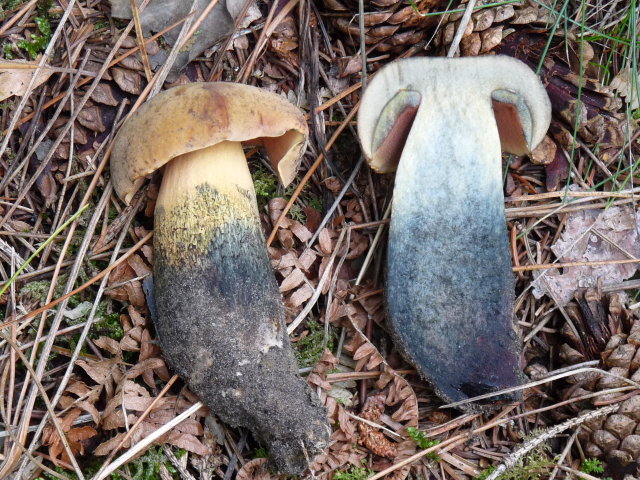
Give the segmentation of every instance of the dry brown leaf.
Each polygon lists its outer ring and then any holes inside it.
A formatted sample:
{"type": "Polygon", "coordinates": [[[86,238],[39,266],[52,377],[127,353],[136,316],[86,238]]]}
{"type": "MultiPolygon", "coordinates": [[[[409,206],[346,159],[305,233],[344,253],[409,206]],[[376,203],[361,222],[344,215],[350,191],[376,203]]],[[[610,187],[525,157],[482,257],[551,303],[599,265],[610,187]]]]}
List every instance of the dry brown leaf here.
{"type": "Polygon", "coordinates": [[[351,234],[351,239],[349,247],[349,251],[345,258],[350,259],[354,259],[358,257],[364,253],[369,247],[369,242],[368,237],[357,232],[353,231],[351,234]]]}
{"type": "MultiPolygon", "coordinates": [[[[270,219],[273,225],[275,224],[287,204],[287,200],[281,197],[277,197],[270,200],[267,205],[270,219]]],[[[286,229],[290,227],[292,220],[286,217],[285,217],[280,224],[280,228],[286,229]]]]}
{"type": "Polygon", "coordinates": [[[237,473],[236,480],[271,480],[271,476],[267,464],[267,458],[257,458],[246,463],[237,473]]]}
{"type": "Polygon", "coordinates": [[[158,369],[164,367],[165,363],[163,359],[159,358],[150,358],[139,362],[134,366],[126,372],[126,378],[134,378],[143,374],[145,370],[152,369],[158,369]]]}
{"type": "Polygon", "coordinates": [[[309,240],[313,235],[304,225],[297,221],[293,221],[290,228],[292,232],[301,242],[305,242],[309,240]]]}
{"type": "Polygon", "coordinates": [[[65,390],[67,392],[73,393],[79,397],[81,397],[89,393],[92,389],[83,382],[78,380],[71,380],[65,390]]]}
{"type": "MultiPolygon", "coordinates": [[[[74,408],[68,412],[65,416],[58,419],[61,429],[65,433],[68,445],[71,452],[74,456],[77,454],[84,454],[84,446],[83,441],[97,435],[97,431],[92,426],[87,426],[72,428],[72,425],[79,416],[82,411],[78,408],[74,408]]],[[[59,461],[70,463],[70,459],[65,450],[61,439],[57,429],[52,423],[48,423],[45,427],[43,434],[43,442],[49,449],[49,454],[55,464],[60,466],[59,461]]]]}
{"type": "Polygon", "coordinates": [[[100,426],[100,420],[101,420],[99,411],[97,409],[94,404],[88,401],[83,400],[79,400],[74,402],[75,406],[81,409],[90,415],[96,426],[100,426]]]}
{"type": "Polygon", "coordinates": [[[330,232],[330,230],[326,228],[323,228],[320,233],[318,237],[318,241],[320,249],[325,255],[331,255],[333,248],[333,244],[330,232]]]}
{"type": "Polygon", "coordinates": [[[95,102],[111,106],[115,106],[119,105],[119,101],[114,93],[113,87],[109,84],[104,82],[100,82],[94,89],[91,95],[91,100],[95,102]]]}
{"type": "MultiPolygon", "coordinates": [[[[281,270],[292,267],[296,266],[297,262],[296,256],[294,252],[288,252],[281,255],[276,255],[271,251],[271,262],[274,269],[281,270]]],[[[272,251],[277,249],[271,249],[272,251]]]]}
{"type": "MultiPolygon", "coordinates": [[[[110,454],[118,445],[122,439],[126,436],[126,432],[122,432],[117,434],[113,437],[97,446],[93,453],[94,455],[101,456],[106,456],[110,454]]],[[[131,444],[131,440],[130,438],[123,444],[122,448],[129,448],[131,444]]]]}
{"type": "MultiPolygon", "coordinates": [[[[143,361],[150,358],[161,358],[161,351],[159,345],[153,341],[149,332],[148,329],[144,329],[141,336],[139,361],[143,361]]],[[[168,381],[170,377],[167,367],[164,364],[163,366],[153,369],[143,371],[142,377],[145,383],[151,388],[155,388],[154,374],[164,381],[168,381]]]]}
{"type": "Polygon", "coordinates": [[[284,279],[279,288],[280,292],[283,293],[293,289],[299,286],[304,282],[305,276],[303,272],[300,269],[296,268],[284,279]]]}
{"type": "Polygon", "coordinates": [[[93,341],[95,345],[104,350],[105,350],[113,355],[120,356],[122,352],[119,342],[109,337],[102,336],[93,341]]]}
{"type": "Polygon", "coordinates": [[[109,288],[106,293],[116,300],[123,302],[128,302],[135,307],[142,308],[146,307],[146,301],[140,280],[133,280],[141,276],[145,276],[148,272],[148,268],[141,258],[134,255],[125,262],[117,266],[112,272],[109,278],[109,286],[118,285],[114,288],[109,288]],[[141,272],[143,275],[138,275],[137,270],[141,272]]]}
{"type": "Polygon", "coordinates": [[[305,226],[311,231],[315,233],[315,232],[320,225],[322,221],[322,215],[315,207],[308,206],[303,209],[307,219],[305,226]]]}
{"type": "MultiPolygon", "coordinates": [[[[638,230],[640,226],[640,213],[634,212],[633,208],[626,206],[616,206],[603,210],[593,209],[569,213],[561,236],[551,248],[560,262],[594,262],[606,260],[626,260],[630,255],[637,259],[640,254],[640,243],[638,239],[638,230]]],[[[561,305],[566,305],[573,297],[578,288],[598,287],[598,281],[604,286],[617,284],[633,276],[639,265],[635,264],[613,264],[607,265],[571,267],[563,269],[562,273],[556,269],[536,274],[533,293],[538,299],[547,292],[561,305]]]]}
{"type": "Polygon", "coordinates": [[[132,321],[135,326],[140,326],[144,327],[146,325],[146,321],[144,317],[131,305],[129,305],[127,309],[129,315],[132,321]]]}
{"type": "Polygon", "coordinates": [[[629,109],[634,110],[638,109],[640,105],[640,93],[638,90],[638,85],[640,85],[640,75],[633,81],[633,71],[629,68],[622,69],[612,80],[610,86],[613,90],[617,92],[620,96],[624,97],[626,102],[629,103],[629,109]]]}
{"type": "Polygon", "coordinates": [[[364,453],[356,449],[354,445],[356,440],[355,434],[356,428],[354,421],[347,414],[346,409],[327,393],[332,389],[331,385],[326,379],[327,372],[333,370],[338,363],[337,359],[330,351],[325,350],[320,360],[307,379],[315,391],[319,392],[320,400],[327,410],[327,417],[333,423],[339,426],[332,434],[330,447],[323,454],[316,457],[310,467],[311,471],[315,473],[327,473],[351,463],[361,466],[361,461],[365,457],[364,453]]]}
{"type": "Polygon", "coordinates": [[[138,72],[124,68],[114,67],[111,70],[114,80],[120,89],[133,95],[139,95],[142,91],[142,77],[138,72]]]}
{"type": "MultiPolygon", "coordinates": [[[[4,100],[12,96],[23,96],[36,70],[39,61],[9,60],[3,60],[0,64],[0,101],[4,100]]],[[[45,66],[41,70],[32,88],[36,88],[46,82],[53,73],[52,69],[45,66]]]]}
{"type": "Polygon", "coordinates": [[[343,187],[343,183],[336,177],[327,177],[323,182],[326,188],[330,190],[333,194],[338,194],[342,188],[343,187]]]}
{"type": "MultiPolygon", "coordinates": [[[[105,430],[122,428],[137,421],[137,413],[146,411],[156,398],[150,396],[146,389],[132,381],[127,380],[116,394],[107,404],[103,421],[103,426],[105,430]],[[128,414],[126,421],[124,415],[125,410],[128,414]]],[[[132,436],[131,441],[136,443],[148,436],[162,426],[173,420],[181,412],[192,404],[185,405],[181,402],[177,402],[175,397],[165,397],[156,402],[154,408],[140,424],[132,436]]],[[[212,451],[196,437],[203,435],[203,428],[199,421],[189,418],[177,425],[169,432],[157,439],[157,444],[168,443],[201,455],[209,455],[212,451]]],[[[97,450],[99,455],[108,454],[118,443],[113,439],[100,445],[97,450]]]]}
{"type": "Polygon", "coordinates": [[[114,381],[117,385],[122,378],[122,373],[120,369],[120,359],[116,358],[104,359],[99,361],[79,359],[76,363],[76,365],[83,369],[97,384],[105,389],[107,393],[107,398],[111,398],[113,395],[114,381]]]}
{"type": "MultiPolygon", "coordinates": [[[[356,330],[353,336],[343,349],[347,352],[352,352],[355,360],[357,356],[356,370],[364,368],[370,369],[382,367],[384,373],[375,386],[382,389],[389,385],[385,404],[392,408],[393,413],[391,418],[396,426],[395,431],[400,435],[406,435],[406,427],[418,427],[418,403],[415,393],[407,381],[399,375],[388,365],[375,347],[360,330],[356,330]]],[[[396,462],[406,459],[415,453],[416,444],[411,440],[405,440],[396,445],[397,451],[396,462]]],[[[395,480],[403,480],[408,474],[410,469],[409,465],[395,471],[391,478],[395,480]]]]}
{"type": "MultiPolygon", "coordinates": [[[[127,261],[127,262],[131,268],[135,271],[137,277],[143,277],[151,274],[151,269],[144,261],[141,256],[133,254],[127,261]]],[[[131,314],[131,309],[129,309],[129,313],[131,314]]]]}
{"type": "Polygon", "coordinates": [[[277,233],[279,243],[285,248],[290,249],[294,247],[295,242],[293,238],[293,234],[290,230],[284,229],[279,229],[277,233]]]}
{"type": "Polygon", "coordinates": [[[100,425],[100,414],[94,404],[98,401],[100,395],[101,387],[99,386],[94,386],[93,388],[89,388],[84,382],[76,380],[71,380],[65,390],[65,394],[72,394],[78,397],[77,398],[67,395],[63,395],[60,399],[60,405],[64,408],[76,407],[86,412],[91,415],[92,419],[96,425],[100,425]]]}
{"type": "Polygon", "coordinates": [[[314,289],[308,284],[304,284],[288,297],[287,301],[287,305],[292,308],[296,308],[300,306],[307,300],[312,297],[314,289]]]}
{"type": "Polygon", "coordinates": [[[140,347],[139,346],[139,341],[132,337],[130,333],[128,332],[119,343],[119,346],[122,351],[134,352],[139,351],[140,347]]]}
{"type": "Polygon", "coordinates": [[[314,264],[318,257],[317,253],[311,249],[307,248],[299,256],[298,260],[303,270],[308,271],[313,264],[314,264]]]}
{"type": "Polygon", "coordinates": [[[77,116],[77,121],[83,126],[93,131],[101,133],[105,131],[109,128],[103,117],[103,107],[96,105],[92,105],[86,104],[77,116]]]}
{"type": "Polygon", "coordinates": [[[205,446],[198,438],[193,435],[171,431],[168,437],[165,441],[170,444],[201,456],[211,455],[212,451],[209,447],[205,446]]]}
{"type": "Polygon", "coordinates": [[[48,173],[44,173],[37,178],[36,184],[45,201],[45,206],[49,206],[56,200],[58,191],[56,182],[51,173],[47,172],[48,173]]]}

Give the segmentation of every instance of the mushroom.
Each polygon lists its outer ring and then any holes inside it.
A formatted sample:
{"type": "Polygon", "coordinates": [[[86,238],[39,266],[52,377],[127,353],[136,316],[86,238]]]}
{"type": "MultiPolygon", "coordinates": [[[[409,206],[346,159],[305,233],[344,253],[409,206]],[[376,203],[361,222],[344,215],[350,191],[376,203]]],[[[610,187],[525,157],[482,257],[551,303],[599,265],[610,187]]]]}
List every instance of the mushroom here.
{"type": "MultiPolygon", "coordinates": [[[[510,57],[493,56],[449,59],[443,58],[413,58],[391,63],[377,73],[364,93],[358,118],[358,131],[364,153],[373,169],[380,173],[396,171],[388,245],[386,301],[394,342],[445,401],[456,402],[522,384],[522,376],[519,364],[521,348],[513,327],[514,278],[512,272],[502,193],[501,151],[522,155],[529,153],[543,138],[550,121],[550,102],[538,77],[523,63],[510,57]]],[[[487,402],[507,402],[520,398],[516,392],[490,398],[487,402]]],[[[485,402],[474,402],[462,407],[470,410],[488,408],[485,402]]]]}
{"type": "Polygon", "coordinates": [[[111,160],[112,178],[115,190],[128,203],[147,175],[165,165],[163,178],[155,210],[154,245],[154,276],[157,317],[155,324],[163,354],[170,365],[215,414],[230,425],[248,427],[258,439],[266,443],[278,471],[299,474],[307,467],[307,461],[322,450],[329,441],[330,431],[323,406],[298,374],[298,368],[287,336],[282,301],[269,260],[259,218],[254,188],[241,142],[262,143],[284,185],[293,180],[307,141],[307,127],[302,112],[279,95],[250,86],[227,83],[194,83],[173,88],[158,95],[141,107],[121,128],[115,140],[111,160]]]}

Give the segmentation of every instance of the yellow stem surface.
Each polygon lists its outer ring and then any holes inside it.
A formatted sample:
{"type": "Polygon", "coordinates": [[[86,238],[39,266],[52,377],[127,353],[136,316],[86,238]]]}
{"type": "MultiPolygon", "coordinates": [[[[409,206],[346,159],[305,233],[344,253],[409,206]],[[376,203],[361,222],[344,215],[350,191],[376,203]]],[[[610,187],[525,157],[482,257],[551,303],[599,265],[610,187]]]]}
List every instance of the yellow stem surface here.
{"type": "Polygon", "coordinates": [[[177,203],[181,203],[187,198],[193,196],[198,186],[208,184],[222,194],[237,194],[238,188],[251,192],[254,190],[252,179],[242,147],[239,142],[223,142],[216,145],[182,155],[169,162],[165,168],[164,176],[157,201],[157,208],[163,207],[169,212],[177,203]]]}

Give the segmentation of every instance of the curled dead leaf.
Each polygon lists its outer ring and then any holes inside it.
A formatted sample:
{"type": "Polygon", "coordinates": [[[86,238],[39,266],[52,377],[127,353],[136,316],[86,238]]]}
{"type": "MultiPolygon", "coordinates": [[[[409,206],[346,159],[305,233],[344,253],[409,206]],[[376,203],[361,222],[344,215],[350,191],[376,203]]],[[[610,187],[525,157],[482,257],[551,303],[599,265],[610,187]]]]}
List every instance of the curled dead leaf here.
{"type": "MultiPolygon", "coordinates": [[[[74,456],[77,454],[83,455],[85,448],[85,441],[97,435],[97,431],[92,426],[72,427],[82,411],[78,408],[74,408],[58,420],[61,429],[64,433],[71,452],[74,456]]],[[[59,461],[70,463],[70,459],[64,447],[58,431],[52,423],[48,423],[45,427],[43,434],[43,442],[49,449],[49,454],[55,464],[60,466],[59,461]]]]}
{"type": "Polygon", "coordinates": [[[237,480],[271,480],[271,476],[268,469],[267,464],[267,458],[257,458],[246,463],[239,471],[236,477],[237,480]]]}

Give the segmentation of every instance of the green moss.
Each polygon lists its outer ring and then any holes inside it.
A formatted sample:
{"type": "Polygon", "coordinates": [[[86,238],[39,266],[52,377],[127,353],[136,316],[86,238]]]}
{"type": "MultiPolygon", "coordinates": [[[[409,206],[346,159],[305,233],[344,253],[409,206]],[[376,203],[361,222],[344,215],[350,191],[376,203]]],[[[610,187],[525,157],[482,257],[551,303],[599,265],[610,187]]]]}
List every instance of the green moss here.
{"type": "MultiPolygon", "coordinates": [[[[252,178],[256,195],[257,203],[259,211],[262,211],[271,199],[280,196],[288,201],[293,194],[297,186],[297,182],[294,182],[283,190],[279,186],[277,178],[263,166],[260,164],[252,171],[252,178]]],[[[287,215],[292,219],[302,223],[306,223],[306,216],[299,205],[294,204],[287,215]]],[[[320,211],[322,206],[321,199],[317,199],[316,203],[319,201],[320,208],[316,208],[320,211]]],[[[307,187],[306,185],[302,191],[304,191],[307,187]]]]}
{"type": "MultiPolygon", "coordinates": [[[[163,465],[175,480],[180,478],[177,471],[163,451],[162,446],[156,446],[151,448],[141,457],[127,464],[127,465],[121,469],[128,472],[127,478],[117,473],[112,473],[108,478],[111,480],[125,480],[125,478],[133,480],[162,480],[167,477],[161,476],[160,471],[163,465]]],[[[87,465],[82,467],[83,474],[85,478],[91,478],[98,472],[102,465],[104,460],[99,458],[95,458],[87,465]]],[[[60,467],[54,467],[54,470],[72,480],[78,480],[78,476],[72,471],[66,470],[60,467]]],[[[57,477],[45,472],[42,477],[37,477],[36,480],[57,480],[57,477]]],[[[184,455],[185,451],[181,449],[176,452],[177,457],[184,455]]]]}
{"type": "Polygon", "coordinates": [[[478,476],[474,477],[474,480],[484,480],[488,477],[495,471],[496,467],[492,466],[489,466],[489,467],[483,470],[478,476]]]}
{"type": "Polygon", "coordinates": [[[90,334],[91,338],[97,338],[101,336],[106,336],[115,340],[121,340],[124,336],[124,330],[120,321],[118,313],[113,313],[109,314],[100,315],[92,326],[90,334]]]}
{"type": "Polygon", "coordinates": [[[51,284],[49,281],[34,281],[28,283],[24,285],[20,291],[20,296],[26,296],[38,301],[41,307],[44,303],[51,284]]]}
{"type": "MultiPolygon", "coordinates": [[[[133,461],[130,465],[133,474],[132,476],[133,480],[153,480],[160,479],[160,471],[163,465],[170,474],[177,474],[176,470],[167,457],[160,446],[149,448],[145,455],[133,461]]],[[[174,478],[179,478],[174,475],[174,478]]]]}
{"type": "Polygon", "coordinates": [[[28,52],[32,59],[36,59],[40,53],[45,50],[52,36],[51,26],[48,17],[41,16],[35,17],[35,21],[39,34],[30,34],[30,40],[25,39],[18,42],[18,47],[28,52]]]}
{"type": "Polygon", "coordinates": [[[4,52],[4,55],[7,60],[11,60],[14,58],[13,51],[13,45],[10,43],[4,43],[2,47],[4,52]]]}
{"type": "MultiPolygon", "coordinates": [[[[410,438],[422,449],[426,449],[431,448],[439,444],[440,440],[431,439],[426,436],[424,432],[421,431],[414,427],[408,427],[407,432],[410,438]]],[[[434,453],[427,454],[427,456],[434,461],[438,461],[439,459],[438,455],[434,453]]]]}
{"type": "Polygon", "coordinates": [[[255,450],[253,457],[254,459],[263,458],[269,458],[269,453],[267,449],[263,447],[260,447],[255,450]]]}
{"type": "MultiPolygon", "coordinates": [[[[325,347],[324,342],[325,334],[324,325],[314,321],[308,321],[307,326],[309,331],[308,335],[299,340],[295,345],[296,348],[295,353],[299,368],[314,366],[320,359],[325,347]]],[[[329,332],[326,347],[331,351],[334,347],[334,343],[337,338],[337,334],[334,327],[329,326],[329,332]]]]}
{"type": "MultiPolygon", "coordinates": [[[[40,306],[44,306],[51,283],[48,281],[44,280],[42,281],[35,281],[27,283],[20,289],[19,294],[20,299],[23,300],[32,299],[38,301],[40,306]]],[[[64,292],[68,278],[68,274],[61,274],[58,278],[54,291],[53,298],[58,298],[62,296],[64,292]]],[[[80,303],[80,299],[78,295],[74,295],[68,299],[68,308],[76,308],[80,303]]]]}
{"type": "Polygon", "coordinates": [[[23,0],[1,0],[0,3],[0,7],[4,10],[12,10],[16,8],[19,5],[23,3],[23,0]]]}
{"type": "Polygon", "coordinates": [[[348,469],[344,470],[335,472],[332,480],[365,480],[370,477],[376,473],[374,471],[365,467],[360,467],[353,465],[348,469]]]}
{"type": "Polygon", "coordinates": [[[288,214],[290,218],[304,224],[306,221],[306,216],[304,212],[301,207],[297,204],[293,204],[288,214]]]}
{"type": "Polygon", "coordinates": [[[593,458],[586,458],[583,462],[581,469],[584,472],[588,474],[598,474],[604,472],[604,467],[601,461],[597,459],[593,458]]]}
{"type": "Polygon", "coordinates": [[[308,205],[313,208],[317,210],[318,212],[322,213],[323,209],[323,201],[320,195],[310,195],[310,197],[308,201],[308,205]]]}
{"type": "Polygon", "coordinates": [[[109,28],[109,22],[105,20],[100,20],[102,21],[97,21],[94,25],[94,31],[109,28]]]}
{"type": "Polygon", "coordinates": [[[22,0],[0,0],[0,20],[5,20],[5,19],[9,13],[22,3],[22,0]]]}
{"type": "Polygon", "coordinates": [[[277,180],[275,176],[269,172],[260,164],[257,169],[252,174],[252,178],[256,195],[259,210],[261,211],[268,202],[270,200],[276,196],[277,186],[277,180]]]}

